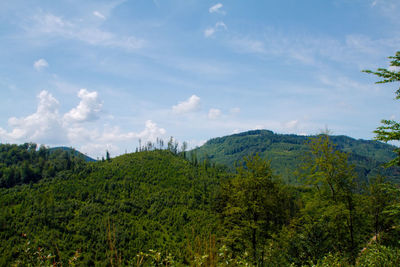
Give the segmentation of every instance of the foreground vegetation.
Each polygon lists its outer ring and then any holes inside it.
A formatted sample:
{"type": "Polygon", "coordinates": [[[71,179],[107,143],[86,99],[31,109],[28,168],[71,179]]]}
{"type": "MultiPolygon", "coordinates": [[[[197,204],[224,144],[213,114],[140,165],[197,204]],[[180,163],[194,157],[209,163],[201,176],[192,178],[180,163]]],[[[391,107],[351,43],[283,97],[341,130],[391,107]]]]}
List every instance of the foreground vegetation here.
{"type": "Polygon", "coordinates": [[[376,259],[375,253],[392,262],[399,259],[399,188],[378,175],[367,183],[360,183],[352,165],[348,164],[347,155],[336,149],[327,135],[321,135],[309,141],[310,152],[297,175],[304,185],[289,185],[274,173],[269,162],[256,155],[245,157],[235,173],[211,166],[207,162],[199,163],[185,159],[182,152],[156,149],[126,155],[100,162],[81,162],[72,169],[65,169],[52,178],[6,188],[0,189],[0,201],[3,207],[0,211],[1,266],[14,264],[21,266],[46,264],[109,265],[135,266],[165,264],[180,266],[252,265],[257,266],[298,266],[307,265],[328,266],[335,264],[362,264],[376,259]]]}

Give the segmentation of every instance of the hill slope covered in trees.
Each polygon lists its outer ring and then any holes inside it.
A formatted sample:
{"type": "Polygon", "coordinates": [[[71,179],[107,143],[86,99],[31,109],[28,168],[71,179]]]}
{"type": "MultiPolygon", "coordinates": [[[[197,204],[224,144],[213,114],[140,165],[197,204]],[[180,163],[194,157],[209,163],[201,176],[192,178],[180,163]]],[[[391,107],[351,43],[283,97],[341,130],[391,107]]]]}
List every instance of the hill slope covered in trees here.
{"type": "MultiPolygon", "coordinates": [[[[199,160],[208,160],[212,163],[226,166],[231,170],[235,170],[236,164],[242,160],[244,156],[250,155],[258,153],[263,158],[271,161],[271,165],[276,174],[281,175],[285,181],[292,183],[298,182],[294,173],[302,162],[309,149],[308,142],[311,136],[302,136],[291,134],[277,134],[267,130],[253,130],[245,132],[217,138],[213,138],[200,147],[192,150],[192,155],[196,155],[199,160]]],[[[398,168],[390,168],[386,169],[381,166],[397,156],[393,151],[395,147],[378,141],[360,140],[345,136],[330,136],[331,141],[336,145],[338,150],[342,151],[348,154],[350,163],[354,165],[360,180],[365,181],[379,173],[386,176],[391,180],[400,183],[400,173],[398,168]]]]}
{"type": "Polygon", "coordinates": [[[45,179],[34,184],[16,186],[8,189],[0,188],[0,201],[2,205],[0,212],[1,266],[5,266],[24,256],[28,240],[36,247],[40,247],[57,256],[57,260],[68,260],[78,251],[81,256],[79,262],[86,266],[106,264],[114,255],[116,261],[123,258],[123,263],[129,265],[129,260],[134,261],[137,253],[151,249],[173,254],[175,258],[185,259],[189,240],[215,232],[216,215],[210,212],[211,199],[217,185],[225,174],[220,174],[216,169],[203,166],[194,166],[188,161],[168,151],[146,151],[117,157],[109,161],[83,163],[80,169],[66,170],[52,179],[45,179]]]}
{"type": "MultiPolygon", "coordinates": [[[[46,177],[35,182],[21,183],[8,188],[0,188],[0,266],[62,266],[67,265],[94,266],[294,266],[350,266],[356,262],[383,262],[390,264],[400,262],[398,238],[400,234],[398,205],[400,197],[400,189],[379,177],[370,178],[369,183],[362,187],[355,183],[356,173],[348,163],[346,154],[337,150],[327,136],[320,136],[309,143],[308,156],[303,165],[304,185],[289,185],[275,174],[269,163],[258,156],[246,156],[236,172],[226,172],[224,168],[213,167],[207,160],[201,163],[196,159],[187,160],[184,153],[178,153],[175,145],[166,150],[156,149],[152,145],[152,150],[123,155],[112,159],[96,162],[79,161],[74,163],[73,167],[61,169],[52,177],[46,177]],[[380,245],[368,244],[374,235],[379,237],[380,245]],[[368,248],[366,252],[360,252],[364,246],[368,248]]],[[[47,158],[43,166],[55,166],[60,163],[71,164],[67,158],[47,158]]],[[[32,156],[30,166],[36,166],[36,157],[32,156]]],[[[25,148],[20,146],[20,153],[26,157],[25,148]]]]}

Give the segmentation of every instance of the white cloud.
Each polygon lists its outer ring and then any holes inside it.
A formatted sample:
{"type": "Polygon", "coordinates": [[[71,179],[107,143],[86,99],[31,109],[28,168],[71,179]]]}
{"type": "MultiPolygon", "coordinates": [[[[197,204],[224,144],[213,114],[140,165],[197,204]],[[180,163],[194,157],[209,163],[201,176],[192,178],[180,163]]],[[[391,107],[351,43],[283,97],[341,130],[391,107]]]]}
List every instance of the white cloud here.
{"type": "Polygon", "coordinates": [[[94,11],[93,14],[95,16],[103,20],[107,19],[106,18],[103,14],[98,11],[94,11]]]}
{"type": "Polygon", "coordinates": [[[88,44],[97,46],[116,47],[128,50],[136,50],[143,47],[145,44],[145,40],[137,38],[133,36],[119,36],[111,32],[100,30],[97,25],[85,25],[81,20],[73,21],[67,20],[61,17],[50,14],[40,14],[35,16],[34,16],[31,23],[25,27],[26,31],[31,34],[32,38],[37,38],[44,35],[55,35],[67,39],[72,39],[87,43],[88,44]]]}
{"type": "Polygon", "coordinates": [[[208,113],[208,118],[211,119],[216,119],[220,117],[221,115],[221,110],[213,108],[211,108],[208,113]]]}
{"type": "Polygon", "coordinates": [[[165,135],[166,131],[164,128],[159,128],[156,123],[152,122],[151,120],[147,120],[145,124],[145,129],[136,136],[138,137],[146,141],[146,140],[151,141],[155,141],[157,138],[162,136],[165,135]]]}
{"type": "Polygon", "coordinates": [[[96,118],[101,107],[101,103],[98,100],[97,92],[92,92],[82,89],[78,95],[81,100],[78,106],[64,115],[59,113],[59,102],[48,91],[42,91],[38,96],[39,103],[36,112],[25,117],[19,118],[11,117],[8,121],[9,131],[0,127],[0,141],[14,143],[33,142],[54,146],[64,145],[65,146],[72,146],[83,152],[95,157],[101,156],[107,149],[115,155],[122,152],[118,145],[123,145],[122,149],[128,148],[127,143],[131,145],[139,138],[144,142],[153,141],[164,136],[167,131],[150,120],[146,120],[144,130],[124,132],[119,127],[99,126],[99,124],[85,124],[89,121],[96,118]]]}
{"type": "Polygon", "coordinates": [[[225,12],[220,9],[224,6],[222,5],[224,4],[218,3],[214,5],[209,8],[209,13],[216,13],[225,14],[225,12]]]}
{"type": "Polygon", "coordinates": [[[177,114],[180,114],[192,112],[198,110],[200,107],[200,97],[196,96],[197,95],[192,95],[190,98],[185,101],[181,102],[176,105],[175,104],[172,108],[172,111],[177,114]]]}
{"type": "Polygon", "coordinates": [[[209,37],[213,35],[215,33],[215,29],[212,27],[210,28],[206,28],[208,29],[204,30],[204,35],[205,37],[209,37]]]}
{"type": "Polygon", "coordinates": [[[5,130],[0,128],[0,137],[11,142],[33,141],[40,143],[47,143],[60,144],[66,142],[66,137],[58,111],[59,103],[48,91],[43,91],[38,95],[39,103],[36,112],[26,117],[20,118],[11,117],[7,122],[12,129],[10,133],[5,130]]]}
{"type": "Polygon", "coordinates": [[[35,61],[33,65],[34,67],[37,71],[41,71],[44,68],[48,67],[48,62],[44,59],[40,59],[36,61],[35,61]]]}
{"type": "Polygon", "coordinates": [[[72,109],[63,116],[67,122],[81,122],[92,121],[98,119],[99,114],[102,108],[102,102],[98,98],[98,93],[94,91],[95,92],[90,92],[85,89],[81,89],[78,94],[78,96],[81,100],[77,107],[72,109]]]}
{"type": "Polygon", "coordinates": [[[214,27],[210,27],[205,30],[204,31],[204,36],[208,38],[209,37],[211,37],[215,33],[220,30],[227,30],[227,27],[225,23],[221,21],[222,22],[217,22],[214,27]]]}

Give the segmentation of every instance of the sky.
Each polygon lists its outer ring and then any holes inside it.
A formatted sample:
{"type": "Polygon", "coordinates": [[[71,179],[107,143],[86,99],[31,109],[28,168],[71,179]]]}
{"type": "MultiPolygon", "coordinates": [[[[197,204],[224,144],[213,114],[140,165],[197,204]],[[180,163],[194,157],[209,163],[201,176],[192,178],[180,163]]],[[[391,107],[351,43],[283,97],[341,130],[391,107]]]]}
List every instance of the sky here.
{"type": "Polygon", "coordinates": [[[382,119],[399,119],[399,103],[394,100],[395,84],[375,84],[377,77],[361,72],[365,69],[389,68],[389,57],[400,49],[400,0],[270,0],[266,1],[150,0],[58,0],[14,1],[0,1],[0,143],[18,143],[33,142],[52,147],[59,145],[73,147],[94,158],[104,156],[107,149],[112,156],[134,151],[140,139],[142,143],[160,138],[167,140],[172,136],[179,142],[188,142],[190,147],[198,146],[212,138],[255,129],[267,129],[279,133],[311,135],[328,128],[334,135],[347,135],[355,138],[372,139],[382,119]]]}

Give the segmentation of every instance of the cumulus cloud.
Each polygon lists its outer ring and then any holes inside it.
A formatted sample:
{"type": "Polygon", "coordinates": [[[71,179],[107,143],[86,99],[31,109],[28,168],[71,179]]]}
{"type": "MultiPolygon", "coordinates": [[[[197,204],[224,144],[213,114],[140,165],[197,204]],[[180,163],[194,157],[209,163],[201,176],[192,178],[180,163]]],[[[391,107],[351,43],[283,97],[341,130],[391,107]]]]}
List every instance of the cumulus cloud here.
{"type": "Polygon", "coordinates": [[[29,141],[30,140],[41,143],[47,143],[60,144],[66,141],[66,137],[58,111],[59,103],[48,91],[42,91],[38,96],[39,103],[36,112],[26,117],[20,118],[11,117],[7,122],[12,129],[10,133],[5,130],[0,128],[0,138],[13,142],[29,141]]]}
{"type": "MultiPolygon", "coordinates": [[[[81,150],[92,155],[101,156],[107,150],[113,155],[119,154],[122,152],[118,144],[123,144],[125,149],[127,149],[126,144],[131,143],[141,138],[143,145],[149,141],[155,142],[157,138],[161,138],[165,135],[166,131],[165,129],[160,127],[151,120],[147,120],[143,130],[139,132],[123,132],[119,127],[115,127],[104,129],[104,131],[100,131],[96,129],[91,130],[83,127],[69,129],[70,139],[84,144],[81,148],[81,150]]],[[[132,148],[131,153],[133,150],[133,146],[132,148]]]]}
{"type": "Polygon", "coordinates": [[[152,122],[151,120],[147,120],[145,124],[145,128],[142,132],[138,133],[137,137],[142,138],[140,139],[151,141],[155,141],[157,138],[162,136],[165,135],[166,131],[164,128],[159,128],[156,123],[152,122]]]}
{"type": "MultiPolygon", "coordinates": [[[[143,47],[145,44],[145,40],[137,38],[133,36],[120,36],[108,31],[104,31],[98,28],[98,25],[83,24],[83,22],[79,20],[74,21],[65,19],[62,17],[54,15],[50,13],[46,14],[41,13],[33,17],[31,23],[25,26],[26,31],[31,34],[32,38],[36,38],[45,35],[49,35],[61,37],[67,39],[74,39],[91,45],[98,46],[115,47],[127,50],[136,50],[143,47]]],[[[98,10],[95,16],[103,15],[98,10]]]]}
{"type": "Polygon", "coordinates": [[[208,38],[209,37],[213,36],[217,31],[223,30],[227,30],[227,27],[225,23],[223,22],[217,22],[215,25],[215,26],[207,28],[208,29],[204,30],[204,36],[208,38]]]}
{"type": "Polygon", "coordinates": [[[107,19],[106,18],[103,14],[98,11],[94,11],[93,14],[95,16],[103,20],[107,19]]]}
{"type": "Polygon", "coordinates": [[[213,108],[211,108],[208,113],[208,118],[211,119],[216,119],[220,117],[221,115],[221,110],[213,108]]]}
{"type": "Polygon", "coordinates": [[[48,62],[44,59],[40,59],[36,61],[35,61],[33,65],[36,70],[39,71],[40,71],[45,68],[48,67],[48,62]]]}
{"type": "Polygon", "coordinates": [[[81,89],[78,94],[78,96],[81,100],[77,107],[74,108],[64,115],[65,120],[68,122],[81,122],[92,121],[98,119],[103,104],[98,97],[98,93],[94,91],[95,92],[90,92],[85,89],[81,89]]]}
{"type": "Polygon", "coordinates": [[[222,5],[224,4],[218,3],[214,5],[209,8],[209,13],[216,13],[225,14],[225,12],[220,9],[224,6],[222,5]]]}
{"type": "Polygon", "coordinates": [[[172,107],[172,111],[177,114],[180,114],[192,112],[198,110],[200,107],[200,97],[196,96],[197,95],[193,95],[185,101],[183,101],[172,107]]]}
{"type": "Polygon", "coordinates": [[[97,92],[90,92],[85,89],[79,90],[78,97],[81,99],[79,104],[68,112],[64,114],[59,114],[59,108],[60,104],[56,98],[51,95],[48,91],[43,91],[37,96],[38,100],[37,110],[33,114],[20,118],[11,117],[8,121],[9,131],[0,127],[0,140],[3,142],[20,143],[27,142],[35,142],[40,144],[53,145],[64,145],[76,147],[84,153],[88,153],[93,156],[100,156],[107,150],[112,151],[114,155],[122,153],[119,149],[118,145],[122,144],[127,149],[126,143],[133,142],[140,138],[145,142],[150,141],[155,141],[157,137],[161,138],[165,135],[166,130],[158,126],[155,122],[148,120],[145,122],[144,129],[140,131],[124,131],[116,127],[103,126],[85,123],[98,118],[102,105],[99,100],[97,92]]]}

